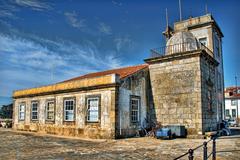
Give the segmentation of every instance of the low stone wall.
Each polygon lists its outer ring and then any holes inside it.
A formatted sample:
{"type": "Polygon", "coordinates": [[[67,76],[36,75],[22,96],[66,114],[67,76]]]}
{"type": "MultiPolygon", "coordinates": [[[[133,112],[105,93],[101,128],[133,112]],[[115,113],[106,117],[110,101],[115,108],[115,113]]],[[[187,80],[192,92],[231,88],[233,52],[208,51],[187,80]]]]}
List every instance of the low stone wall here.
{"type": "Polygon", "coordinates": [[[14,128],[15,130],[24,131],[36,132],[43,133],[51,134],[55,135],[70,136],[81,137],[85,138],[102,139],[111,139],[115,138],[114,131],[113,131],[110,129],[102,129],[98,126],[94,126],[82,128],[77,128],[77,127],[73,125],[69,126],[62,126],[51,124],[44,124],[46,125],[40,124],[31,124],[27,125],[23,124],[16,124],[14,128]]]}

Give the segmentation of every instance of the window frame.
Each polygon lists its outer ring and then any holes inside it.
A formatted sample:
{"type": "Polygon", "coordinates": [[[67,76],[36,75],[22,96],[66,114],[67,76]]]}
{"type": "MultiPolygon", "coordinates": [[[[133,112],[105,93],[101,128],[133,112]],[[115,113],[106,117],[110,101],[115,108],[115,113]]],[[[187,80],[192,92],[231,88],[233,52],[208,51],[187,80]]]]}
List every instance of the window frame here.
{"type": "Polygon", "coordinates": [[[236,109],[232,109],[232,118],[236,118],[238,116],[236,115],[236,109]],[[233,111],[235,111],[233,112],[233,111]],[[234,113],[234,114],[233,113],[234,113]]]}
{"type": "Polygon", "coordinates": [[[225,111],[226,116],[230,116],[230,111],[231,110],[227,109],[225,111]]]}
{"type": "Polygon", "coordinates": [[[198,39],[199,43],[200,43],[206,47],[208,46],[208,41],[207,37],[202,37],[198,39]],[[205,44],[201,42],[201,40],[205,40],[205,44]]]}
{"type": "Polygon", "coordinates": [[[233,99],[231,101],[231,106],[236,106],[237,100],[233,99]]]}
{"type": "MultiPolygon", "coordinates": [[[[74,97],[67,97],[63,99],[63,121],[66,122],[75,122],[76,115],[74,114],[76,114],[75,110],[76,112],[75,106],[76,108],[76,98],[74,97]],[[71,120],[66,120],[66,112],[65,106],[66,108],[65,103],[67,101],[73,101],[73,111],[72,109],[73,113],[73,119],[71,120]]],[[[71,111],[72,110],[68,110],[66,111],[71,111]]]]}
{"type": "Polygon", "coordinates": [[[38,121],[39,119],[39,110],[40,104],[39,106],[39,101],[32,101],[31,104],[31,115],[30,113],[31,118],[30,116],[31,121],[38,121]],[[35,112],[37,113],[37,118],[35,119],[33,119],[33,108],[33,104],[37,104],[37,111],[34,111],[35,112]]]}
{"type": "Polygon", "coordinates": [[[131,124],[138,124],[140,121],[141,115],[140,117],[141,109],[141,97],[140,96],[130,95],[130,106],[129,104],[130,110],[130,115],[129,113],[130,117],[130,120],[131,124]],[[137,111],[137,120],[135,121],[133,121],[132,117],[133,117],[132,113],[133,109],[132,104],[132,100],[137,100],[138,102],[138,109],[133,111],[137,111]]]}
{"type": "Polygon", "coordinates": [[[25,121],[26,111],[26,103],[25,102],[21,102],[18,106],[18,120],[21,121],[25,121]],[[23,104],[24,108],[24,111],[21,113],[24,113],[23,119],[20,118],[20,112],[21,114],[20,108],[23,104]]]}
{"type": "Polygon", "coordinates": [[[55,99],[50,99],[46,101],[45,114],[45,120],[49,122],[54,122],[55,120],[55,116],[56,104],[55,99]],[[54,103],[53,112],[53,119],[48,119],[48,114],[50,111],[48,109],[48,104],[50,103],[53,102],[54,103]]]}
{"type": "Polygon", "coordinates": [[[90,95],[86,97],[86,117],[85,119],[86,123],[90,124],[93,123],[93,124],[96,123],[100,123],[101,121],[101,95],[90,95]],[[88,108],[89,103],[89,99],[98,99],[98,120],[96,121],[92,121],[88,120],[89,114],[89,106],[88,108]]]}

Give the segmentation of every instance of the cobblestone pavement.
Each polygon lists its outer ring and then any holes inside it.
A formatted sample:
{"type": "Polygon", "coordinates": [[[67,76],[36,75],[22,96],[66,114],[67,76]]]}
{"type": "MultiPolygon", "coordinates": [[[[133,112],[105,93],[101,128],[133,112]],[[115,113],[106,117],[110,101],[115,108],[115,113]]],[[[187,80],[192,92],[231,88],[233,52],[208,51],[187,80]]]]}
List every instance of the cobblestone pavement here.
{"type": "MultiPolygon", "coordinates": [[[[66,138],[47,135],[43,135],[35,133],[17,132],[5,129],[0,129],[0,160],[17,159],[56,159],[60,160],[81,159],[117,159],[164,159],[173,159],[185,152],[190,148],[193,148],[203,143],[204,139],[185,139],[161,140],[150,138],[134,138],[115,140],[90,140],[74,138],[66,138]]],[[[232,152],[225,152],[217,153],[217,159],[235,160],[240,159],[240,138],[236,138],[232,139],[223,139],[217,140],[217,150],[227,150],[232,152]]],[[[197,159],[201,159],[202,153],[202,148],[196,150],[194,154],[197,159]]],[[[208,149],[211,149],[210,145],[208,149]]]]}

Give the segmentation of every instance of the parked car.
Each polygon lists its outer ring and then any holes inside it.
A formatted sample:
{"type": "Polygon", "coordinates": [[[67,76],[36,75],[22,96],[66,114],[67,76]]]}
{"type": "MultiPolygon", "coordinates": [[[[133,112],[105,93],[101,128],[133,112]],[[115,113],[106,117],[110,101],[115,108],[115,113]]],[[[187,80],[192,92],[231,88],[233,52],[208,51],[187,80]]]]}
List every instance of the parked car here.
{"type": "Polygon", "coordinates": [[[171,129],[167,128],[162,128],[160,130],[159,128],[156,132],[156,136],[158,140],[160,138],[165,139],[171,139],[172,137],[171,129]]]}
{"type": "Polygon", "coordinates": [[[232,127],[237,127],[238,125],[237,126],[237,121],[234,119],[230,119],[227,121],[229,126],[232,127]]]}
{"type": "Polygon", "coordinates": [[[222,136],[230,136],[231,134],[231,130],[229,129],[229,125],[227,121],[226,120],[222,120],[222,122],[220,124],[220,130],[219,135],[222,136]]]}

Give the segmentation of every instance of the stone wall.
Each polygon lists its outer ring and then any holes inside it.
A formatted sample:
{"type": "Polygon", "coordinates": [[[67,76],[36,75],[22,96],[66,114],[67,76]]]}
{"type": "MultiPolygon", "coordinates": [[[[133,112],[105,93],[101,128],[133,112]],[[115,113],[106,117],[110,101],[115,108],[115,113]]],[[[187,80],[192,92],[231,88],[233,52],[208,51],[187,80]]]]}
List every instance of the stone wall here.
{"type": "Polygon", "coordinates": [[[23,98],[19,98],[15,99],[14,104],[14,129],[19,130],[48,133],[52,134],[70,136],[76,136],[92,138],[115,138],[115,127],[116,119],[115,115],[116,103],[116,97],[117,87],[110,87],[112,88],[98,89],[87,91],[83,91],[50,95],[31,97],[23,98]],[[100,116],[100,123],[86,123],[86,97],[91,95],[100,95],[101,99],[100,116]],[[75,121],[69,123],[63,122],[63,99],[68,97],[73,97],[76,99],[75,114],[75,121]],[[45,120],[45,114],[46,100],[55,99],[55,122],[49,122],[45,120]],[[40,105],[39,106],[39,117],[38,121],[31,121],[30,116],[30,109],[32,101],[38,101],[40,105]],[[18,107],[21,102],[25,102],[26,104],[25,120],[21,122],[18,118],[18,107]]]}
{"type": "Polygon", "coordinates": [[[217,129],[217,117],[219,113],[217,110],[217,103],[218,99],[216,90],[217,84],[215,71],[218,64],[217,61],[203,50],[188,52],[146,60],[150,64],[149,69],[154,103],[154,107],[151,111],[152,117],[156,117],[156,121],[162,123],[162,125],[177,124],[184,125],[187,129],[188,135],[195,135],[199,134],[201,135],[208,131],[213,131],[217,129]]]}
{"type": "Polygon", "coordinates": [[[118,122],[118,128],[117,126],[118,133],[118,137],[126,137],[135,136],[137,132],[140,127],[146,127],[147,124],[146,119],[147,119],[148,105],[149,100],[148,91],[150,89],[149,82],[149,76],[148,69],[139,72],[123,80],[122,81],[119,89],[119,93],[118,114],[119,115],[118,122]],[[130,108],[130,97],[132,96],[137,96],[139,97],[141,102],[140,105],[140,118],[139,123],[135,124],[132,124],[130,120],[130,113],[131,115],[130,108]]]}
{"type": "Polygon", "coordinates": [[[149,69],[154,103],[154,107],[151,111],[151,117],[156,117],[156,121],[162,123],[162,125],[176,124],[180,124],[185,126],[188,130],[188,134],[197,134],[202,131],[202,126],[201,95],[201,83],[200,60],[200,56],[189,56],[183,58],[173,59],[175,58],[164,61],[158,62],[150,64],[149,69]]]}
{"type": "Polygon", "coordinates": [[[219,62],[219,64],[216,68],[216,73],[215,84],[218,84],[217,90],[216,90],[218,95],[217,108],[218,115],[217,120],[220,121],[223,119],[224,115],[224,108],[225,104],[224,99],[224,76],[223,63],[222,42],[223,35],[217,23],[211,15],[212,14],[206,14],[206,15],[198,17],[190,18],[189,19],[174,23],[174,30],[175,32],[184,31],[188,31],[192,33],[198,40],[201,38],[207,38],[207,43],[206,47],[213,52],[208,52],[213,58],[219,62]]]}
{"type": "Polygon", "coordinates": [[[216,66],[209,61],[206,57],[202,57],[201,60],[201,79],[202,83],[201,87],[202,93],[202,105],[203,131],[213,131],[217,129],[218,117],[217,119],[218,116],[221,117],[221,112],[218,112],[218,92],[216,78],[217,78],[216,73],[216,66]],[[208,90],[210,89],[212,93],[212,97],[211,106],[209,106],[208,95],[208,90]]]}

